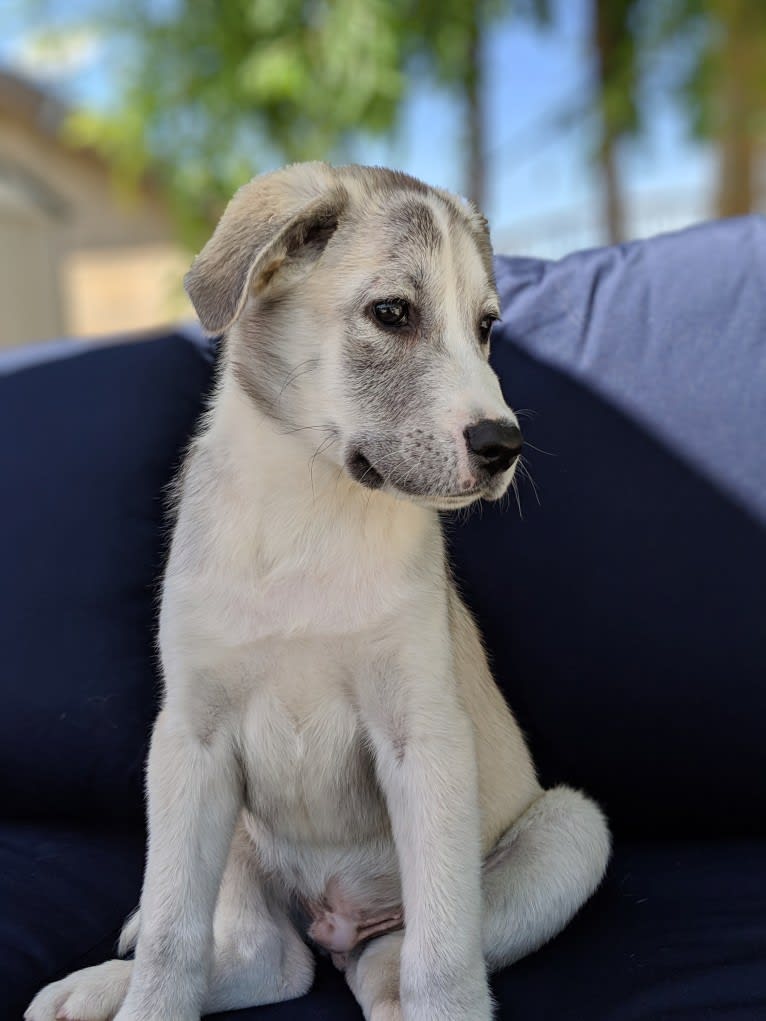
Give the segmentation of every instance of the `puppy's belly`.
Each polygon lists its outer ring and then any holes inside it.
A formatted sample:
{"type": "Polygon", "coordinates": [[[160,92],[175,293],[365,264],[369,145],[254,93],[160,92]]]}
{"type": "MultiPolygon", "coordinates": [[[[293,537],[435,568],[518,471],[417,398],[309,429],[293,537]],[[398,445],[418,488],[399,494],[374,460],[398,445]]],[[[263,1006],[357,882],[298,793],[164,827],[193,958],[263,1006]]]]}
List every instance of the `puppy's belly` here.
{"type": "Polygon", "coordinates": [[[244,819],[262,874],[287,894],[308,937],[327,949],[341,955],[367,939],[402,925],[401,895],[398,865],[385,801],[376,776],[372,753],[344,679],[343,669],[320,644],[292,642],[288,648],[277,648],[267,671],[253,688],[242,723],[242,759],[246,780],[246,808],[244,819]]]}
{"type": "Polygon", "coordinates": [[[373,759],[353,707],[337,693],[326,691],[312,703],[307,699],[292,706],[279,689],[271,688],[256,693],[250,701],[246,717],[243,756],[248,811],[271,832],[295,845],[349,847],[387,836],[389,832],[389,821],[383,796],[377,781],[373,759]]]}
{"type": "Polygon", "coordinates": [[[395,847],[389,834],[363,844],[341,843],[337,845],[298,843],[274,833],[260,820],[246,812],[244,819],[258,861],[259,871],[281,890],[293,908],[294,920],[302,932],[317,944],[336,954],[348,953],[357,945],[385,932],[400,928],[404,925],[400,877],[395,847]]]}

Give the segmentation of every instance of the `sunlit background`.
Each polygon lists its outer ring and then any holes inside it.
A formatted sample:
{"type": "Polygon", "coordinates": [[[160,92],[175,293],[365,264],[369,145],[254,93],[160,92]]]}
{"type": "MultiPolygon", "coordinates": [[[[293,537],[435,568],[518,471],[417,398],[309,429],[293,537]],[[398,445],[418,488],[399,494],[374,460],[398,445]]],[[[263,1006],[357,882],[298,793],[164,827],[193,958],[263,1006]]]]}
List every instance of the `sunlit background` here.
{"type": "Polygon", "coordinates": [[[389,164],[475,199],[490,218],[496,251],[556,258],[576,248],[652,234],[715,216],[735,215],[763,208],[766,129],[766,2],[744,0],[335,0],[5,0],[0,29],[0,345],[66,335],[91,336],[156,326],[191,316],[180,286],[182,273],[234,189],[253,174],[295,159],[317,158],[389,164]]]}

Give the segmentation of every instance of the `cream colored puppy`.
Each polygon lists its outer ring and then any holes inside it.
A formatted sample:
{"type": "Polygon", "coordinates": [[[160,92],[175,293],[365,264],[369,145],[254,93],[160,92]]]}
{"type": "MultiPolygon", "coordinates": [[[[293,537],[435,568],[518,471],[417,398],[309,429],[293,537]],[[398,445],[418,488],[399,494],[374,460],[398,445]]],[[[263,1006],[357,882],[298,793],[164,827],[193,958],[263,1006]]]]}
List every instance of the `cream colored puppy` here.
{"type": "Polygon", "coordinates": [[[206,331],[226,334],[217,387],[178,482],[176,524],[164,582],[160,628],[165,700],[155,725],[148,765],[149,849],[139,913],[125,926],[122,951],[135,944],[135,960],[115,960],[45,987],[26,1012],[29,1020],[195,1021],[200,1014],[301,997],[313,982],[312,943],[332,952],[368,1020],[485,1021],[493,1014],[486,974],[537,948],[561,929],[598,885],[609,857],[608,826],[592,801],[565,786],[543,792],[518,726],[491,678],[478,632],[450,577],[437,511],[504,494],[523,440],[487,360],[491,324],[499,315],[486,223],[469,204],[404,175],[381,169],[303,164],[256,178],[238,192],[187,277],[187,288],[206,331]]]}

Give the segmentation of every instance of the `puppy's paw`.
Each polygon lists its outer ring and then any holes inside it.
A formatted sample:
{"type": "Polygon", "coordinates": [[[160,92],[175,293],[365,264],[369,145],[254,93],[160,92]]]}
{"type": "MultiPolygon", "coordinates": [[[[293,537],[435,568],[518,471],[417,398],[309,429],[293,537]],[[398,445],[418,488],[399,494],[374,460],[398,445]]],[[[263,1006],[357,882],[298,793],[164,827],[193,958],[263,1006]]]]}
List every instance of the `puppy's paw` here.
{"type": "Polygon", "coordinates": [[[25,1021],[112,1021],[126,996],[133,961],[112,960],[101,965],[73,973],[64,979],[46,986],[36,995],[24,1015],[25,1021]]]}

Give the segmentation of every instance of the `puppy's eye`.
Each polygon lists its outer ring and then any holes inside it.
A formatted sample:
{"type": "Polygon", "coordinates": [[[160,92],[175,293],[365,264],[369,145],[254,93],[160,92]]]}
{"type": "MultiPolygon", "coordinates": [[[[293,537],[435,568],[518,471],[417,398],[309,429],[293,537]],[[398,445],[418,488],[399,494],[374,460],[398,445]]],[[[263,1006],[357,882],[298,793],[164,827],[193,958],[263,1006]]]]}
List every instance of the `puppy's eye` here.
{"type": "Polygon", "coordinates": [[[408,302],[401,299],[388,299],[375,303],[372,307],[373,313],[378,322],[387,327],[402,327],[407,325],[409,321],[410,310],[408,302]]]}
{"type": "Polygon", "coordinates": [[[480,342],[483,346],[489,342],[493,324],[497,321],[497,317],[492,314],[488,314],[483,316],[479,323],[479,336],[480,342]]]}

